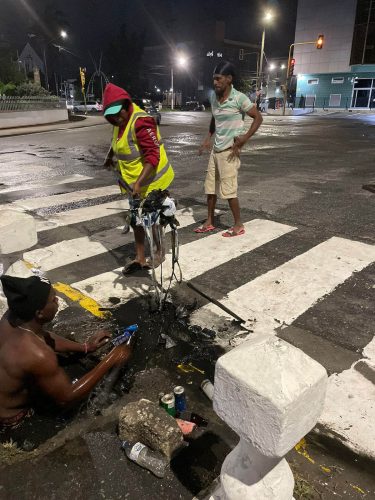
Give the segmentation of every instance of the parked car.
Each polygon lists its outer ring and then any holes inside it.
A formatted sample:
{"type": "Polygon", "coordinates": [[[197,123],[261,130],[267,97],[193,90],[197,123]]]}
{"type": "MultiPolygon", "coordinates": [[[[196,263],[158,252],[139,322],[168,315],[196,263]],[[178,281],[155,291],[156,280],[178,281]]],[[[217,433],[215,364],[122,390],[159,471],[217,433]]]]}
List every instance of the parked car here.
{"type": "Polygon", "coordinates": [[[160,125],[161,121],[161,115],[160,113],[154,104],[148,99],[136,98],[132,98],[133,102],[138,106],[145,111],[151,116],[152,116],[157,124],[158,125],[160,125]]]}
{"type": "Polygon", "coordinates": [[[93,112],[97,113],[103,111],[103,105],[97,101],[87,101],[85,106],[85,101],[75,101],[77,102],[73,102],[72,108],[75,113],[79,113],[86,112],[93,112]]]}
{"type": "Polygon", "coordinates": [[[197,101],[187,101],[183,106],[182,104],[181,110],[186,111],[205,111],[205,106],[197,101]]]}

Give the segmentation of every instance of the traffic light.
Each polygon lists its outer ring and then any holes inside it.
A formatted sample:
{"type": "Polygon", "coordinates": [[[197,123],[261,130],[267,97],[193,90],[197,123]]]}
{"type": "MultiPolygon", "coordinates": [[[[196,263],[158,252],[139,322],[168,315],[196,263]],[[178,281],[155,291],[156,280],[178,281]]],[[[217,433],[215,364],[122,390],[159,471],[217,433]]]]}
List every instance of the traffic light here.
{"type": "Polygon", "coordinates": [[[288,77],[292,77],[294,73],[294,69],[295,63],[296,62],[295,58],[292,58],[290,61],[289,68],[288,77]]]}
{"type": "Polygon", "coordinates": [[[244,49],[242,48],[243,49],[239,49],[239,60],[243,60],[244,58],[244,49]]]}
{"type": "Polygon", "coordinates": [[[85,85],[85,76],[86,68],[81,68],[81,67],[79,69],[80,73],[81,85],[83,89],[85,85]]]}
{"type": "Polygon", "coordinates": [[[318,37],[317,41],[316,42],[316,48],[318,49],[322,49],[324,44],[324,35],[320,34],[318,37]]]}

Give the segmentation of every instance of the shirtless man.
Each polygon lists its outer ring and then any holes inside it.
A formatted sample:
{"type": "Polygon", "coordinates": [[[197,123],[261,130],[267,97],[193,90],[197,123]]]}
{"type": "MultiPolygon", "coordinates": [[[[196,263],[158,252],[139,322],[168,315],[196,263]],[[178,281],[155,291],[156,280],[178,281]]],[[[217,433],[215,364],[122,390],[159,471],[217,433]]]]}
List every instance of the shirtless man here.
{"type": "Polygon", "coordinates": [[[126,362],[130,354],[129,347],[124,345],[116,347],[93,369],[73,384],[59,364],[55,352],[77,352],[88,353],[94,351],[108,340],[109,334],[103,331],[98,332],[86,343],[82,344],[68,340],[44,330],[44,325],[53,319],[58,309],[58,300],[55,291],[48,280],[34,276],[26,278],[20,278],[3,275],[0,279],[9,309],[0,320],[0,431],[17,427],[25,418],[31,414],[30,405],[32,393],[41,392],[48,396],[57,404],[64,407],[84,398],[112,367],[126,362]]]}

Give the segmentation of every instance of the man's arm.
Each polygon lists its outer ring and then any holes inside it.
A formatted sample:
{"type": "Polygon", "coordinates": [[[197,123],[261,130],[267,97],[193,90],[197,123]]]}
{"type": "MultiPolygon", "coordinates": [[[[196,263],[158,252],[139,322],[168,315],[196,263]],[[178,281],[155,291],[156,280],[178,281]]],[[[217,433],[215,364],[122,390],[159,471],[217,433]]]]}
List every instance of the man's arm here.
{"type": "Polygon", "coordinates": [[[158,166],[160,157],[160,145],[157,136],[156,123],[152,117],[143,117],[136,120],[135,131],[138,145],[143,157],[143,168],[141,173],[133,187],[133,195],[140,194],[142,185],[146,182],[147,178],[149,178],[158,166]]]}
{"type": "Polygon", "coordinates": [[[107,331],[101,330],[93,335],[88,341],[82,344],[62,337],[53,333],[45,332],[47,336],[53,339],[54,343],[54,350],[57,352],[82,352],[86,354],[92,352],[96,350],[107,342],[110,335],[107,331]]]}
{"type": "Polygon", "coordinates": [[[112,148],[112,146],[111,145],[107,153],[103,166],[107,168],[109,168],[113,166],[113,160],[114,152],[112,148]]]}
{"type": "Polygon", "coordinates": [[[246,142],[253,136],[260,126],[263,120],[262,116],[256,106],[252,106],[250,110],[245,113],[254,120],[253,121],[247,133],[236,137],[234,143],[232,147],[232,151],[229,157],[239,157],[241,149],[246,142]]]}
{"type": "Polygon", "coordinates": [[[206,150],[210,150],[211,148],[211,139],[214,134],[216,129],[215,126],[215,120],[213,115],[211,119],[209,127],[209,131],[206,137],[201,145],[199,149],[199,154],[201,154],[206,150]]]}
{"type": "Polygon", "coordinates": [[[42,351],[35,357],[33,365],[28,370],[38,388],[55,401],[59,406],[66,406],[82,399],[88,395],[95,386],[102,378],[113,366],[123,364],[130,358],[131,351],[127,345],[121,345],[114,348],[96,367],[79,379],[76,383],[72,384],[64,371],[58,364],[57,357],[50,352],[42,351]]]}

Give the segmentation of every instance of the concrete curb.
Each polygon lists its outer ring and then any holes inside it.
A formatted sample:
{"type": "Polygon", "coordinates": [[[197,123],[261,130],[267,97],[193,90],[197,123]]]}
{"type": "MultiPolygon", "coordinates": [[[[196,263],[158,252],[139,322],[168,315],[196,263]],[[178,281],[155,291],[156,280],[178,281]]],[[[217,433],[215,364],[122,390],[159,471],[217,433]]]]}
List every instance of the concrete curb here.
{"type": "Polygon", "coordinates": [[[108,125],[101,116],[99,117],[84,117],[84,119],[76,122],[72,121],[56,122],[52,124],[44,125],[38,125],[27,127],[29,126],[15,128],[11,128],[0,130],[0,138],[7,137],[11,137],[21,135],[28,135],[37,133],[50,132],[73,129],[77,128],[83,128],[102,125],[108,125]]]}

